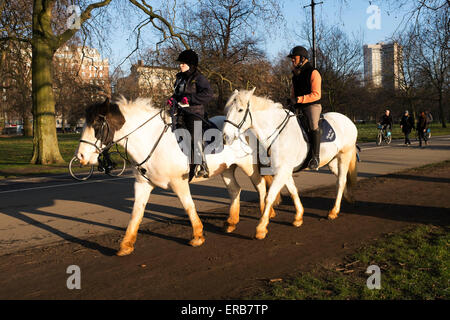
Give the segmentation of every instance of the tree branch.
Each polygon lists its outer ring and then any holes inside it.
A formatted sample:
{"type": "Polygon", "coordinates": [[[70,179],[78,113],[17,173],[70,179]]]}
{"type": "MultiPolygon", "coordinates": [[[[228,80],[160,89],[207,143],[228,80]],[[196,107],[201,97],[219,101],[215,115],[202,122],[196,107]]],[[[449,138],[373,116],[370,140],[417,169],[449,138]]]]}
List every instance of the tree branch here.
{"type": "MultiPolygon", "coordinates": [[[[91,12],[95,9],[104,7],[108,5],[109,5],[112,0],[105,0],[103,1],[94,3],[89,5],[82,13],[80,17],[80,25],[81,25],[91,18],[91,12]]],[[[79,30],[76,29],[68,29],[60,35],[57,38],[56,44],[57,48],[61,47],[64,43],[71,39],[74,34],[79,30]]]]}
{"type": "MultiPolygon", "coordinates": [[[[190,47],[186,41],[184,39],[180,33],[176,33],[172,24],[168,22],[165,18],[158,14],[154,12],[153,7],[147,4],[145,0],[142,0],[142,4],[140,3],[136,0],[129,0],[129,1],[140,9],[149,16],[152,23],[156,28],[154,21],[154,19],[158,20],[161,22],[168,28],[170,35],[171,38],[176,38],[182,42],[186,49],[189,49],[190,47]]],[[[161,32],[161,28],[157,27],[161,32]]],[[[164,36],[166,36],[164,32],[164,36]]]]}

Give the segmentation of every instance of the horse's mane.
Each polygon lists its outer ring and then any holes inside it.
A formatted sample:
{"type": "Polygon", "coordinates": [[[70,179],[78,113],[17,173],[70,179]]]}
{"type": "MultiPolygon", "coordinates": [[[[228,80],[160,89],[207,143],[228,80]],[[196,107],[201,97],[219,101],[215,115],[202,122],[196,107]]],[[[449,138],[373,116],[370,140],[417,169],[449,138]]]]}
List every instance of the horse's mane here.
{"type": "MultiPolygon", "coordinates": [[[[270,109],[274,108],[281,109],[283,108],[282,104],[274,102],[274,101],[266,97],[259,97],[252,94],[250,98],[250,102],[252,110],[257,111],[261,111],[270,109]]],[[[242,91],[234,92],[228,101],[225,108],[225,114],[227,114],[228,110],[231,106],[233,101],[239,100],[241,104],[247,103],[247,97],[251,92],[246,90],[240,90],[242,91]]]]}
{"type": "Polygon", "coordinates": [[[135,113],[139,110],[151,113],[160,111],[161,110],[153,106],[153,103],[151,98],[142,98],[140,97],[134,100],[127,100],[124,96],[120,95],[120,97],[115,100],[114,103],[116,103],[119,107],[122,113],[126,114],[129,113],[135,113]]]}
{"type": "Polygon", "coordinates": [[[266,97],[260,97],[253,95],[250,99],[250,102],[252,110],[257,111],[262,111],[272,109],[282,109],[283,107],[281,103],[277,103],[270,99],[266,97]]]}

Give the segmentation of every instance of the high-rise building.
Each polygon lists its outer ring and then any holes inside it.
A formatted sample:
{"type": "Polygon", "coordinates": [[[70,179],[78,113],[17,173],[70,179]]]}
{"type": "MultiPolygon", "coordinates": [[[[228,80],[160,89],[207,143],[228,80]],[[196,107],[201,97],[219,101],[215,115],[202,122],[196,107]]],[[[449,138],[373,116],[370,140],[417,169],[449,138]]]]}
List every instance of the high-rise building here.
{"type": "Polygon", "coordinates": [[[367,84],[372,87],[378,88],[382,86],[382,63],[381,59],[382,55],[381,52],[381,48],[382,44],[379,43],[374,45],[364,45],[363,49],[364,59],[364,78],[367,84]]]}
{"type": "Polygon", "coordinates": [[[386,43],[381,42],[373,45],[364,45],[363,49],[364,57],[364,77],[366,84],[374,88],[379,88],[392,89],[396,90],[400,89],[403,77],[402,68],[402,50],[400,45],[396,42],[386,43]]]}

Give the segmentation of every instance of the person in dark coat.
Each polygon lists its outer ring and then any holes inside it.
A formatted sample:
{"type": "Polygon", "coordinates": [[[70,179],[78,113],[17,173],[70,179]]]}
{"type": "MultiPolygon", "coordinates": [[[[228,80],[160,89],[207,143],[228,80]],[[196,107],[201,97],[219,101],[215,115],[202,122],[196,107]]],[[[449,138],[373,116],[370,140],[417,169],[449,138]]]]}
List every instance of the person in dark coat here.
{"type": "Polygon", "coordinates": [[[426,145],[427,145],[427,141],[425,135],[426,131],[428,127],[428,121],[424,111],[421,111],[417,122],[417,126],[416,126],[418,134],[419,142],[419,147],[422,148],[422,140],[424,140],[425,144],[426,145]]]}
{"type": "Polygon", "coordinates": [[[387,109],[386,108],[385,113],[382,117],[381,116],[380,123],[383,127],[383,129],[387,131],[391,131],[393,126],[393,119],[389,109],[387,109]]]}
{"type": "Polygon", "coordinates": [[[196,177],[208,177],[209,173],[203,153],[203,141],[194,141],[194,127],[202,128],[202,120],[205,115],[205,106],[213,99],[213,91],[209,82],[205,76],[198,70],[198,65],[199,61],[198,56],[193,50],[186,50],[181,52],[177,60],[180,64],[180,71],[176,76],[176,80],[174,86],[174,95],[168,100],[168,104],[172,106],[175,99],[183,108],[183,117],[187,128],[191,135],[193,158],[190,164],[199,164],[194,169],[196,177]]]}
{"type": "Polygon", "coordinates": [[[414,127],[414,121],[411,115],[410,116],[408,111],[407,109],[401,119],[400,124],[401,129],[405,136],[405,144],[406,146],[410,146],[411,144],[409,137],[409,135],[414,127]]]}

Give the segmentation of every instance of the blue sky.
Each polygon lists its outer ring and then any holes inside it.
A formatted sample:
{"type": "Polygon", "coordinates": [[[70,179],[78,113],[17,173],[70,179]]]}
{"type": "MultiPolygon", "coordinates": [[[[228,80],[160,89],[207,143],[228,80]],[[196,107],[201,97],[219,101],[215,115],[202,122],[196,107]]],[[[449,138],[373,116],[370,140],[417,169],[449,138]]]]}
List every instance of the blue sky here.
{"type": "MultiPolygon", "coordinates": [[[[341,28],[350,36],[358,34],[363,37],[363,43],[375,43],[388,40],[403,21],[407,8],[400,10],[393,10],[386,1],[350,0],[345,1],[339,0],[314,0],[318,2],[323,1],[323,4],[316,6],[316,19],[325,21],[327,25],[337,25],[341,28]],[[371,14],[366,13],[367,8],[371,5],[377,5],[380,9],[380,29],[368,29],[367,22],[371,14]]],[[[310,4],[310,0],[281,0],[280,4],[285,17],[288,30],[282,29],[268,37],[260,47],[266,51],[269,58],[275,58],[279,52],[285,52],[295,45],[308,45],[302,40],[295,36],[294,29],[298,30],[311,14],[310,8],[302,8],[310,4]]],[[[137,13],[131,17],[122,17],[128,26],[123,23],[121,28],[116,28],[113,35],[114,41],[111,46],[112,52],[106,57],[110,59],[111,71],[128,56],[135,47],[135,37],[131,35],[131,31],[137,23],[146,17],[137,13]]],[[[143,31],[144,47],[154,47],[157,39],[153,34],[152,26],[148,25],[143,31]]],[[[122,69],[127,72],[131,63],[127,61],[122,65],[122,69]]]]}
{"type": "MultiPolygon", "coordinates": [[[[328,26],[337,25],[342,29],[350,36],[358,34],[362,36],[365,44],[374,44],[381,41],[387,41],[401,24],[407,9],[394,11],[385,1],[349,0],[346,3],[338,0],[315,0],[315,2],[323,2],[323,4],[317,5],[315,11],[316,20],[323,20],[328,26]],[[373,13],[367,13],[367,10],[370,5],[377,5],[380,10],[380,29],[368,28],[367,21],[373,13]]],[[[283,13],[289,26],[297,28],[301,28],[302,24],[311,16],[311,7],[303,8],[303,7],[310,4],[311,0],[285,0],[280,3],[283,7],[283,13]]],[[[292,45],[301,44],[307,45],[302,39],[295,38],[293,32],[289,32],[266,46],[266,51],[270,57],[276,56],[279,51],[289,49],[292,45]]]]}

